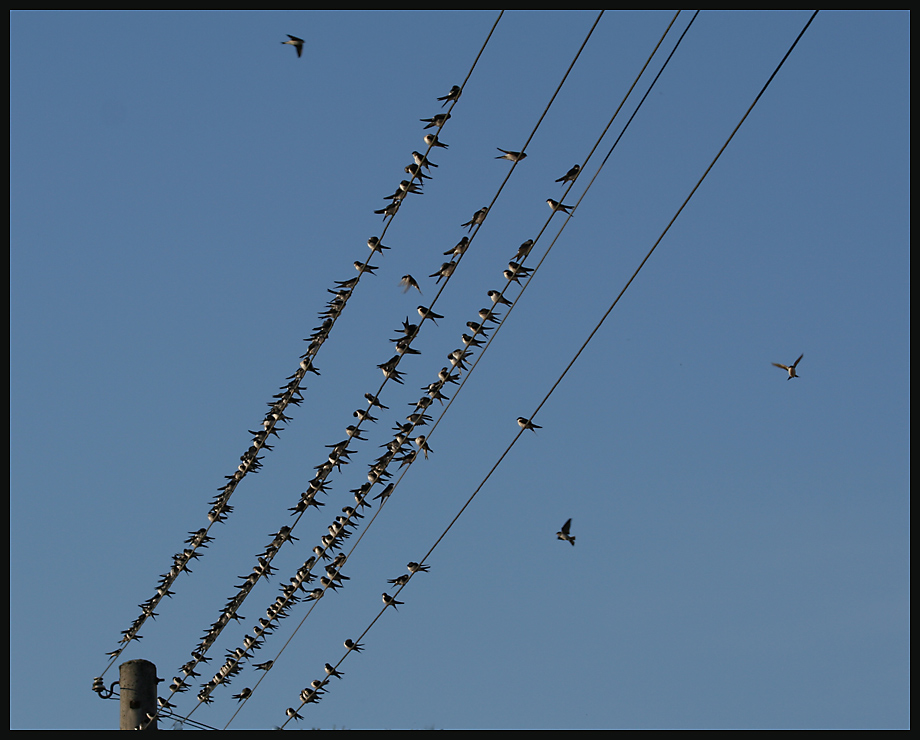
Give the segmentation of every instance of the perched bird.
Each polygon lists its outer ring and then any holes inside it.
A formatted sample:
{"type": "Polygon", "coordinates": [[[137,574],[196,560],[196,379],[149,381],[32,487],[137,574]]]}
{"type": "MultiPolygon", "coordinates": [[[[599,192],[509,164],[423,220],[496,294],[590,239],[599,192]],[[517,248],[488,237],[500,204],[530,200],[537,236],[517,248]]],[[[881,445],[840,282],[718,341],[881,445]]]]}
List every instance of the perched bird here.
{"type": "Polygon", "coordinates": [[[476,212],[471,219],[471,220],[461,225],[461,227],[468,227],[471,232],[474,226],[482,224],[488,212],[488,207],[484,207],[476,212]]]}
{"type": "Polygon", "coordinates": [[[400,200],[395,200],[384,208],[379,210],[375,210],[374,213],[378,215],[383,215],[384,220],[388,217],[394,216],[398,210],[400,205],[400,200]]]}
{"type": "Polygon", "coordinates": [[[324,667],[327,675],[332,676],[338,677],[340,680],[344,674],[338,671],[330,664],[326,663],[324,667]]]}
{"type": "Polygon", "coordinates": [[[384,592],[382,595],[382,599],[386,607],[393,606],[394,609],[396,609],[396,605],[401,605],[405,602],[398,601],[393,597],[384,592]]]}
{"type": "Polygon", "coordinates": [[[425,435],[421,435],[414,440],[417,446],[424,452],[424,456],[427,461],[428,458],[428,453],[433,452],[427,443],[425,435]]]}
{"type": "Polygon", "coordinates": [[[532,249],[534,244],[534,239],[529,239],[521,244],[513,259],[513,260],[517,261],[527,257],[532,249]]]}
{"type": "Polygon", "coordinates": [[[558,539],[570,542],[573,547],[575,543],[575,537],[570,534],[570,528],[572,520],[570,518],[563,524],[561,530],[557,534],[558,539]]]}
{"type": "Polygon", "coordinates": [[[443,114],[438,114],[429,119],[420,119],[420,121],[429,124],[424,128],[427,129],[433,127],[441,128],[450,117],[450,113],[441,113],[443,114]]]}
{"type": "Polygon", "coordinates": [[[543,428],[540,426],[536,425],[531,421],[524,417],[519,417],[517,420],[518,425],[523,429],[529,429],[535,432],[536,429],[543,428]]]}
{"type": "Polygon", "coordinates": [[[411,288],[415,288],[421,293],[419,285],[415,279],[409,274],[402,276],[400,283],[403,287],[403,291],[404,293],[408,292],[411,288]]]}
{"type": "Polygon", "coordinates": [[[290,718],[297,720],[302,720],[303,718],[297,711],[290,707],[286,711],[286,715],[290,718]]]}
{"type": "Polygon", "coordinates": [[[527,154],[522,152],[508,151],[497,147],[498,151],[503,152],[503,154],[495,158],[500,159],[506,159],[513,162],[519,162],[526,158],[527,154]]]}
{"type": "Polygon", "coordinates": [[[462,91],[460,87],[454,84],[447,95],[437,98],[438,101],[444,101],[442,104],[442,108],[451,102],[457,101],[461,95],[462,91]]]}
{"type": "Polygon", "coordinates": [[[241,692],[237,694],[232,696],[232,698],[237,699],[239,703],[246,699],[250,696],[252,692],[251,688],[244,688],[241,692]]]}
{"type": "Polygon", "coordinates": [[[366,392],[365,397],[371,405],[371,406],[375,406],[385,410],[387,410],[389,407],[382,405],[378,398],[372,394],[366,392]]]}
{"type": "Polygon", "coordinates": [[[436,319],[440,319],[445,318],[441,315],[437,314],[430,309],[423,306],[418,306],[417,310],[420,316],[423,320],[427,318],[433,321],[437,325],[436,319]]]}
{"type": "Polygon", "coordinates": [[[453,273],[456,268],[457,264],[456,262],[447,262],[442,264],[439,270],[428,276],[431,277],[437,277],[436,284],[440,282],[441,278],[449,278],[453,273]]]}
{"type": "Polygon", "coordinates": [[[487,294],[494,304],[500,305],[501,304],[511,306],[512,302],[505,298],[500,291],[489,290],[487,294]]]}
{"type": "Polygon", "coordinates": [[[399,586],[405,585],[408,581],[410,577],[410,574],[405,574],[393,579],[388,579],[388,583],[393,584],[399,586]]]}
{"type": "Polygon", "coordinates": [[[434,134],[428,134],[423,137],[424,143],[430,147],[438,147],[448,149],[448,145],[440,142],[438,136],[434,134]]]}
{"type": "Polygon", "coordinates": [[[358,272],[366,272],[374,276],[376,270],[378,269],[378,266],[374,266],[369,264],[358,261],[354,261],[353,265],[358,272]]]}
{"type": "Polygon", "coordinates": [[[581,165],[575,164],[567,173],[560,178],[555,181],[560,183],[570,182],[574,182],[574,181],[580,173],[581,169],[581,165]]]}
{"type": "Polygon", "coordinates": [[[344,646],[350,651],[360,652],[364,650],[364,645],[360,643],[357,643],[350,639],[345,639],[344,646]]]}
{"type": "Polygon", "coordinates": [[[469,245],[470,241],[468,237],[463,237],[457,245],[447,251],[443,252],[445,256],[451,255],[458,256],[464,254],[469,245]]]}
{"type": "Polygon", "coordinates": [[[547,199],[547,205],[551,208],[553,212],[561,211],[567,214],[571,214],[569,210],[572,206],[565,205],[561,203],[551,199],[547,199]]]}
{"type": "Polygon", "coordinates": [[[289,40],[281,42],[282,44],[291,45],[295,47],[298,57],[301,57],[303,49],[304,41],[297,37],[287,34],[289,40]]]}
{"type": "Polygon", "coordinates": [[[427,565],[422,565],[418,563],[414,562],[407,563],[407,568],[411,573],[420,572],[428,572],[431,566],[427,565]]]}
{"type": "Polygon", "coordinates": [[[407,180],[402,180],[394,193],[384,198],[386,200],[401,201],[409,194],[423,194],[421,187],[421,185],[407,180]]]}
{"type": "Polygon", "coordinates": [[[263,663],[255,664],[254,667],[259,670],[267,671],[271,669],[274,661],[270,660],[263,663]]]}
{"type": "Polygon", "coordinates": [[[416,165],[429,169],[433,167],[437,168],[439,166],[429,161],[427,157],[416,151],[412,152],[413,159],[416,165]]]}
{"type": "Polygon", "coordinates": [[[383,245],[378,237],[373,236],[368,239],[367,244],[373,253],[378,252],[382,253],[383,249],[384,250],[390,249],[390,247],[383,245]]]}
{"type": "Polygon", "coordinates": [[[788,372],[788,376],[787,380],[794,378],[799,377],[796,372],[796,368],[798,364],[804,356],[803,353],[791,366],[787,366],[782,364],[776,363],[771,363],[775,366],[783,369],[788,372]]]}

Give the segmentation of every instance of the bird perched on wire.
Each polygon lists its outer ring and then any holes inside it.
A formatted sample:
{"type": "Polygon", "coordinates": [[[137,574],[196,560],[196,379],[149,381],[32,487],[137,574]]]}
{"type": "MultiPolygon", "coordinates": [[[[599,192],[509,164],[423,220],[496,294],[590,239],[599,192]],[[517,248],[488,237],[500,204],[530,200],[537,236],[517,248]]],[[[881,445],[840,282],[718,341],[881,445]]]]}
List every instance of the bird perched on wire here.
{"type": "Polygon", "coordinates": [[[448,145],[440,142],[438,136],[434,134],[428,134],[423,137],[423,141],[430,147],[438,147],[448,149],[448,145]]]}
{"type": "Polygon", "coordinates": [[[462,91],[460,87],[454,84],[447,95],[437,98],[438,101],[444,101],[442,104],[442,108],[451,102],[457,101],[461,95],[462,91]]]}
{"type": "Polygon", "coordinates": [[[543,428],[535,424],[527,418],[523,417],[519,417],[517,420],[518,425],[525,430],[529,429],[535,432],[536,428],[537,429],[543,428]]]}
{"type": "Polygon", "coordinates": [[[503,153],[495,158],[498,159],[506,159],[513,162],[519,162],[526,158],[527,154],[522,152],[510,151],[499,148],[496,149],[503,153]]]}
{"type": "Polygon", "coordinates": [[[561,530],[557,534],[558,539],[570,542],[573,547],[575,543],[575,537],[570,534],[570,530],[572,519],[570,518],[563,524],[561,530]]]}
{"type": "Polygon", "coordinates": [[[798,364],[804,356],[803,354],[790,366],[777,363],[771,363],[777,367],[785,370],[788,372],[788,376],[787,380],[790,379],[799,377],[796,372],[796,368],[798,364]]]}
{"type": "Polygon", "coordinates": [[[568,182],[573,182],[579,176],[581,169],[581,165],[575,164],[567,173],[560,178],[555,181],[562,183],[568,182]]]}
{"type": "Polygon", "coordinates": [[[301,57],[303,49],[304,40],[289,34],[287,34],[289,40],[281,42],[282,44],[291,45],[295,47],[298,57],[301,57]]]}
{"type": "Polygon", "coordinates": [[[570,210],[573,206],[566,205],[548,198],[546,202],[553,212],[561,211],[567,214],[570,214],[570,210]]]}
{"type": "Polygon", "coordinates": [[[420,119],[420,121],[429,124],[424,128],[427,129],[433,127],[441,128],[450,117],[450,113],[441,113],[443,114],[438,114],[429,119],[420,119]]]}
{"type": "Polygon", "coordinates": [[[461,225],[461,227],[468,227],[471,232],[473,227],[477,225],[482,224],[488,213],[488,207],[484,207],[476,212],[471,219],[471,220],[461,225]]]}
{"type": "Polygon", "coordinates": [[[393,597],[384,592],[382,595],[382,599],[386,606],[386,607],[393,606],[394,609],[396,609],[396,605],[401,605],[405,602],[398,601],[393,597]]]}

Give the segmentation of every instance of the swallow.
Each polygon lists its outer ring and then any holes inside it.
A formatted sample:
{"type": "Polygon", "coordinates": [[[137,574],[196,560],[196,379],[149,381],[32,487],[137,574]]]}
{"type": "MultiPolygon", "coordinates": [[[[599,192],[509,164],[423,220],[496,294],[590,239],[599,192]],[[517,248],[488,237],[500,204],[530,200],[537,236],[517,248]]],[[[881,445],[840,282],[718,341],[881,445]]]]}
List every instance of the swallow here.
{"type": "Polygon", "coordinates": [[[500,291],[489,290],[487,294],[494,304],[499,305],[503,304],[506,305],[511,306],[512,302],[505,298],[500,291]]]}
{"type": "Polygon", "coordinates": [[[413,159],[416,165],[429,169],[433,167],[437,168],[439,166],[429,161],[427,157],[416,151],[412,152],[413,159]]]}
{"type": "Polygon", "coordinates": [[[383,406],[377,397],[370,393],[366,393],[365,397],[372,406],[376,406],[386,411],[389,407],[383,406]]]}
{"type": "Polygon", "coordinates": [[[454,247],[443,253],[446,256],[452,255],[455,256],[462,256],[468,248],[470,241],[468,237],[464,237],[454,247]]]}
{"type": "Polygon", "coordinates": [[[255,664],[254,668],[268,672],[267,671],[271,669],[274,661],[270,660],[263,663],[255,664]]]}
{"type": "Polygon", "coordinates": [[[561,203],[548,198],[546,202],[553,212],[561,211],[567,214],[571,214],[569,210],[572,206],[565,205],[561,203]]]}
{"type": "Polygon", "coordinates": [[[388,217],[394,216],[398,210],[400,204],[400,200],[395,200],[384,208],[385,209],[375,210],[374,213],[378,215],[383,215],[384,220],[388,217]]]}
{"type": "Polygon", "coordinates": [[[396,609],[396,605],[401,605],[405,602],[398,601],[393,597],[384,592],[382,595],[382,599],[386,607],[393,606],[394,609],[396,609]]]}
{"type": "Polygon", "coordinates": [[[359,419],[363,421],[366,420],[370,422],[376,422],[378,419],[370,414],[368,410],[358,409],[353,414],[354,417],[359,419]]]}
{"type": "Polygon", "coordinates": [[[495,158],[498,159],[506,159],[513,162],[519,162],[526,158],[527,154],[522,152],[509,151],[497,148],[497,150],[504,153],[495,158]]]}
{"type": "Polygon", "coordinates": [[[423,137],[423,140],[429,148],[436,147],[448,149],[448,145],[440,142],[438,136],[434,134],[428,134],[423,137]]]}
{"type": "Polygon", "coordinates": [[[338,671],[330,664],[326,663],[324,667],[326,673],[330,676],[334,676],[340,679],[342,678],[344,674],[338,671]]]}
{"type": "Polygon", "coordinates": [[[408,292],[412,288],[416,288],[421,295],[420,287],[416,280],[409,274],[403,276],[400,280],[400,284],[403,288],[404,293],[408,292]]]}
{"type": "Polygon", "coordinates": [[[364,645],[360,643],[357,643],[350,639],[346,639],[344,642],[344,646],[350,651],[360,652],[364,650],[364,645]]]}
{"type": "Polygon", "coordinates": [[[421,182],[425,179],[432,179],[431,176],[424,173],[420,165],[414,163],[406,166],[404,169],[405,172],[414,178],[418,178],[421,182]]]}
{"type": "Polygon", "coordinates": [[[391,494],[394,489],[395,485],[394,483],[390,483],[379,493],[373,499],[381,499],[381,501],[385,501],[391,494]]]}
{"type": "Polygon", "coordinates": [[[448,103],[457,101],[461,95],[462,91],[460,87],[454,84],[447,95],[437,98],[438,101],[444,101],[442,104],[442,108],[446,106],[448,103]]]}
{"type": "Polygon", "coordinates": [[[297,711],[290,707],[286,709],[286,714],[289,718],[297,720],[302,720],[303,718],[297,711]]]}
{"type": "Polygon", "coordinates": [[[424,454],[425,459],[428,460],[428,452],[433,452],[427,443],[425,435],[421,435],[414,440],[416,444],[424,454]]]}
{"type": "Polygon", "coordinates": [[[536,425],[531,421],[524,417],[519,417],[517,420],[518,425],[523,429],[529,429],[534,431],[543,427],[536,425]]]}
{"type": "Polygon", "coordinates": [[[299,38],[289,34],[287,34],[289,40],[281,42],[282,44],[291,45],[295,47],[298,57],[301,57],[303,49],[304,41],[299,38]]]}
{"type": "Polygon", "coordinates": [[[441,128],[450,117],[450,113],[441,113],[443,114],[438,114],[429,119],[420,119],[420,122],[424,122],[428,124],[425,129],[436,127],[441,128]]]}
{"type": "Polygon", "coordinates": [[[389,246],[383,245],[378,237],[372,235],[367,241],[367,246],[371,249],[372,253],[376,252],[380,252],[381,254],[383,250],[391,249],[389,246]]]}
{"type": "Polygon", "coordinates": [[[574,182],[581,170],[581,165],[575,164],[567,173],[560,178],[555,181],[560,183],[570,182],[574,182]]]}
{"type": "Polygon", "coordinates": [[[442,264],[439,270],[428,276],[431,277],[437,277],[436,284],[440,282],[441,278],[449,278],[453,273],[456,267],[457,263],[453,262],[447,262],[442,264]]]}
{"type": "Polygon", "coordinates": [[[521,244],[513,260],[518,261],[528,256],[534,245],[534,239],[530,239],[521,244]]]}
{"type": "Polygon", "coordinates": [[[573,547],[575,544],[575,537],[570,534],[570,528],[572,519],[570,518],[563,524],[561,530],[557,534],[557,538],[561,540],[568,541],[573,547]]]}
{"type": "Polygon", "coordinates": [[[445,318],[441,315],[437,314],[430,309],[423,306],[418,306],[417,309],[420,316],[423,320],[427,318],[433,321],[437,325],[436,319],[441,319],[445,318]]]}
{"type": "Polygon", "coordinates": [[[388,583],[393,584],[398,586],[402,586],[406,584],[410,578],[410,574],[405,574],[393,579],[388,579],[388,583]]]}
{"type": "Polygon", "coordinates": [[[471,219],[471,220],[461,225],[461,227],[468,227],[471,232],[473,227],[482,223],[488,213],[488,207],[484,207],[476,212],[471,219]]]}
{"type": "Polygon", "coordinates": [[[378,266],[374,266],[369,264],[363,263],[359,261],[355,261],[353,264],[355,268],[358,272],[365,272],[374,275],[376,270],[378,269],[378,266]]]}
{"type": "Polygon", "coordinates": [[[427,565],[420,565],[419,563],[411,562],[407,564],[407,568],[411,573],[420,572],[428,572],[431,566],[427,565]]]}
{"type": "Polygon", "coordinates": [[[788,376],[787,380],[790,379],[799,377],[796,372],[796,368],[798,364],[804,356],[803,353],[791,366],[787,366],[782,364],[776,363],[771,363],[776,367],[784,369],[788,372],[788,376]]]}
{"type": "Polygon", "coordinates": [[[250,696],[252,692],[251,688],[244,688],[240,693],[232,696],[232,698],[237,699],[239,703],[246,699],[250,696]]]}

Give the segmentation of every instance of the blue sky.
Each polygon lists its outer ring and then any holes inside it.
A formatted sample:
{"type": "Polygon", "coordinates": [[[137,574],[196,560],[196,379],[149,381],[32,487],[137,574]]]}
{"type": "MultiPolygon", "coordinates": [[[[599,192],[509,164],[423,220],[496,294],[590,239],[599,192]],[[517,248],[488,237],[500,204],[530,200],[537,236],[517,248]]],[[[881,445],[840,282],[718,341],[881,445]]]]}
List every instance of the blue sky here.
{"type": "MultiPolygon", "coordinates": [[[[525,433],[399,598],[406,604],[381,616],[320,703],[304,708],[303,728],[909,727],[910,14],[822,12],[616,308],[525,433]],[[804,354],[796,381],[774,367],[804,354]],[[571,516],[575,548],[554,536],[571,516]]],[[[208,502],[239,462],[272,397],[296,368],[335,281],[350,279],[384,224],[375,213],[398,184],[444,94],[466,76],[498,13],[15,13],[10,15],[11,728],[115,728],[119,709],[89,688],[190,532],[207,525],[208,502]],[[50,674],[59,676],[55,702],[38,701],[50,674]],[[281,43],[288,33],[306,40],[302,59],[281,43]]],[[[379,613],[387,582],[428,551],[540,403],[687,196],[808,19],[809,13],[702,13],[429,443],[433,453],[414,464],[344,567],[348,586],[322,599],[230,727],[270,728],[379,613]]],[[[492,199],[511,165],[495,149],[521,149],[597,16],[594,12],[505,13],[447,122],[424,195],[409,196],[389,228],[376,276],[364,276],[315,361],[318,368],[259,472],[242,480],[210,546],[119,659],[147,658],[168,684],[279,526],[369,393],[377,392],[397,328],[441,287],[431,278],[473,214],[492,199]],[[423,297],[399,289],[407,272],[420,280],[423,297]]],[[[437,303],[438,327],[426,322],[401,365],[406,385],[386,384],[383,411],[332,484],[323,509],[306,515],[274,562],[278,574],[258,585],[213,649],[200,681],[207,680],[305,559],[420,395],[444,365],[522,241],[538,234],[564,188],[554,181],[586,156],[674,14],[607,12],[437,303]]],[[[192,718],[222,728],[236,709],[231,695],[256,681],[249,667],[192,718]]],[[[635,103],[630,101],[564,202],[576,203],[635,103]]],[[[273,659],[306,610],[300,604],[257,655],[273,659]]],[[[557,213],[526,264],[535,265],[564,221],[557,213]]],[[[693,14],[682,12],[663,46],[668,51],[693,14]]],[[[176,702],[182,715],[194,708],[196,686],[176,702]]]]}

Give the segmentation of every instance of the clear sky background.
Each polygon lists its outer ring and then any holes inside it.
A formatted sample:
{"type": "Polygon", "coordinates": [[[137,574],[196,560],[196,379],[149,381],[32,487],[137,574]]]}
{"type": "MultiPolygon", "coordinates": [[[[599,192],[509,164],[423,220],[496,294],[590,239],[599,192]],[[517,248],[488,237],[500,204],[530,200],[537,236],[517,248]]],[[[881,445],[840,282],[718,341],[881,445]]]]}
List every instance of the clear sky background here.
{"type": "MultiPolygon", "coordinates": [[[[340,670],[321,703],[303,709],[302,728],[909,727],[910,244],[910,14],[823,12],[815,21],[702,186],[594,339],[515,446],[429,560],[432,572],[415,577],[340,670]],[[773,366],[805,354],[795,381],[773,366]],[[570,516],[575,548],[554,535],[570,516]]],[[[97,698],[90,686],[190,532],[207,525],[208,502],[236,467],[272,397],[295,369],[335,281],[350,279],[384,222],[374,213],[403,178],[441,96],[465,78],[498,13],[17,13],[10,15],[10,485],[10,727],[116,728],[118,703],[97,698]],[[302,59],[281,43],[289,32],[306,40],[302,59]]],[[[695,184],[810,16],[794,13],[703,13],[429,443],[434,453],[414,464],[343,570],[348,586],[321,601],[230,727],[265,728],[282,724],[301,691],[378,615],[387,582],[425,554],[536,408],[695,184]]],[[[147,658],[168,684],[278,528],[369,392],[377,392],[400,323],[438,292],[431,275],[512,167],[495,149],[521,149],[597,16],[593,13],[505,13],[445,126],[424,195],[407,198],[373,263],[315,361],[318,368],[260,472],[238,485],[229,521],[211,528],[214,541],[119,659],[147,658]],[[402,293],[398,279],[409,272],[425,294],[402,293]]],[[[382,411],[316,510],[300,521],[271,581],[259,584],[200,670],[206,682],[305,559],[427,384],[434,381],[521,242],[538,234],[564,188],[554,180],[585,158],[674,13],[606,13],[435,308],[445,319],[426,324],[402,365],[406,385],[386,384],[382,411]]],[[[249,667],[191,718],[223,728],[237,705],[230,696],[257,680],[249,667]]],[[[635,104],[632,99],[565,202],[576,202],[635,104]]],[[[306,609],[300,604],[256,656],[273,659],[306,609]]],[[[564,220],[558,214],[526,264],[535,265],[564,220]]],[[[668,51],[693,14],[683,12],[663,46],[668,51]]],[[[194,707],[198,683],[176,702],[183,716],[194,707]]]]}

